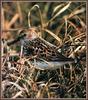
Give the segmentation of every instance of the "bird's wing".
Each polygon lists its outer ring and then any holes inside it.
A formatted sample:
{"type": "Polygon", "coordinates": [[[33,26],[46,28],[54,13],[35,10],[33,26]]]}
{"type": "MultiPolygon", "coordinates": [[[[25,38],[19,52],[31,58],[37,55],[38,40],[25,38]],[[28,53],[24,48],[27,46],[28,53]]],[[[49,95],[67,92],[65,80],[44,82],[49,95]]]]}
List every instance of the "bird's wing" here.
{"type": "Polygon", "coordinates": [[[43,59],[47,61],[73,61],[73,59],[72,58],[68,58],[58,52],[57,48],[54,46],[50,46],[43,41],[39,38],[35,39],[26,43],[25,41],[24,47],[24,51],[25,53],[24,54],[28,56],[28,55],[32,55],[33,56],[37,55],[37,59],[43,59]]]}

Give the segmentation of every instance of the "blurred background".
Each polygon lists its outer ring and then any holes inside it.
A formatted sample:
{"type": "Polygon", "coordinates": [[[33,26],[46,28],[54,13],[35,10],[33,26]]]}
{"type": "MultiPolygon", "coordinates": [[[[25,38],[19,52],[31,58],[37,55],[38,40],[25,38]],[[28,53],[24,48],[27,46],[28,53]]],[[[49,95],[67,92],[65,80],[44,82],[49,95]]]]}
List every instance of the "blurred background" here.
{"type": "MultiPolygon", "coordinates": [[[[11,61],[10,57],[8,61],[8,57],[10,56],[4,55],[8,53],[8,49],[5,53],[2,48],[2,50],[3,65],[2,66],[2,87],[3,85],[2,93],[2,97],[9,98],[86,98],[86,2],[2,2],[1,15],[1,19],[2,23],[1,24],[2,29],[1,38],[5,40],[5,41],[9,41],[14,39],[19,36],[19,30],[26,29],[30,27],[36,27],[40,29],[40,33],[42,38],[55,45],[58,47],[60,52],[69,57],[79,57],[84,58],[84,60],[79,62],[78,63],[78,64],[67,65],[58,70],[54,71],[43,71],[32,69],[26,66],[25,65],[25,71],[23,71],[24,67],[19,67],[18,64],[22,59],[21,59],[19,57],[13,58],[14,63],[16,60],[15,66],[11,61]],[[23,72],[21,76],[20,75],[20,68],[23,72]],[[31,77],[30,74],[34,74],[31,77]],[[28,19],[28,14],[30,15],[28,19]],[[11,68],[15,68],[16,69],[11,69],[11,68]]],[[[19,53],[20,49],[20,42],[9,47],[11,50],[11,54],[13,53],[12,51],[19,53]]],[[[3,46],[1,47],[4,48],[3,46]]]]}

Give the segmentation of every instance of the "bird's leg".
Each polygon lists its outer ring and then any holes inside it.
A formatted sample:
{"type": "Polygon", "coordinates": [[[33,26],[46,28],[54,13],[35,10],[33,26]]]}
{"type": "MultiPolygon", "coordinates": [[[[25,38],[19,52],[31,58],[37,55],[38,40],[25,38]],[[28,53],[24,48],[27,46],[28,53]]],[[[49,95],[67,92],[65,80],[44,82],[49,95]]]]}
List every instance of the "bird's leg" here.
{"type": "Polygon", "coordinates": [[[23,54],[23,52],[24,42],[25,41],[21,40],[21,49],[20,54],[20,58],[22,58],[23,54]]]}
{"type": "Polygon", "coordinates": [[[23,43],[21,46],[20,57],[21,58],[23,54],[23,43]]]}
{"type": "Polygon", "coordinates": [[[60,72],[60,77],[63,78],[62,71],[62,67],[59,68],[60,72]]]}
{"type": "MultiPolygon", "coordinates": [[[[34,82],[36,81],[39,73],[39,72],[40,71],[35,68],[33,68],[33,70],[31,74],[31,77],[34,82]]],[[[35,58],[34,61],[34,66],[36,66],[36,62],[37,63],[35,58]]]]}
{"type": "MultiPolygon", "coordinates": [[[[8,62],[6,63],[8,64],[8,68],[10,68],[11,67],[10,58],[8,54],[7,59],[8,62]]],[[[11,50],[9,46],[7,44],[6,46],[7,52],[5,53],[9,54],[11,50]]]]}
{"type": "Polygon", "coordinates": [[[72,77],[73,68],[71,64],[69,64],[71,73],[70,76],[71,82],[73,78],[72,77]]]}

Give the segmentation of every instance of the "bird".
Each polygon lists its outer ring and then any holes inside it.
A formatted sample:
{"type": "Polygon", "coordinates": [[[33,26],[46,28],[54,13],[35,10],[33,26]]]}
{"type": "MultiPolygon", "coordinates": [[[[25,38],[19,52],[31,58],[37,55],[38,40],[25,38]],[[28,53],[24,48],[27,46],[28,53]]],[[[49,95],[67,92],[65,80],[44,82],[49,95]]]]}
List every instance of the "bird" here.
{"type": "Polygon", "coordinates": [[[32,56],[36,57],[30,60],[32,61],[30,61],[32,65],[39,69],[44,70],[51,70],[56,69],[65,64],[74,62],[74,59],[73,58],[69,58],[65,56],[60,53],[59,52],[56,46],[51,44],[51,43],[48,42],[43,39],[44,38],[39,37],[38,32],[39,31],[35,28],[30,28],[25,31],[26,32],[21,32],[21,34],[24,33],[26,34],[24,38],[25,39],[20,40],[22,41],[23,49],[23,55],[27,57],[32,57],[32,56]]]}
{"type": "MultiPolygon", "coordinates": [[[[19,38],[15,40],[16,41],[20,40],[21,41],[21,44],[23,48],[22,53],[23,56],[28,58],[32,58],[30,60],[30,62],[35,68],[42,70],[52,70],[57,69],[62,66],[66,64],[74,62],[74,59],[73,58],[69,58],[65,56],[59,52],[56,46],[50,43],[39,36],[38,31],[35,27],[31,27],[31,28],[24,30],[20,31],[19,33],[20,37],[23,37],[20,39],[19,38]]],[[[14,43],[14,41],[13,41],[7,44],[10,45],[12,43],[14,43]]]]}

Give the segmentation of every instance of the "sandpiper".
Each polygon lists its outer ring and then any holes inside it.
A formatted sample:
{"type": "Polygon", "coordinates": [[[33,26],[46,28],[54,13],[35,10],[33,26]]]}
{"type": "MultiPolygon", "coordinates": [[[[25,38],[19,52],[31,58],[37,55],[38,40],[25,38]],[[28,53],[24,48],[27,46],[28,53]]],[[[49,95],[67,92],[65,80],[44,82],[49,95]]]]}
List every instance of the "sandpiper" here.
{"type": "Polygon", "coordinates": [[[75,59],[66,57],[60,53],[59,52],[56,46],[53,45],[43,39],[39,37],[36,29],[34,28],[29,28],[29,29],[25,31],[20,33],[21,34],[26,34],[24,38],[20,40],[22,41],[21,42],[23,46],[23,55],[27,57],[30,57],[35,56],[35,58],[31,59],[30,62],[33,66],[37,68],[37,69],[46,70],[56,69],[65,64],[74,62],[74,60],[75,59]]]}

